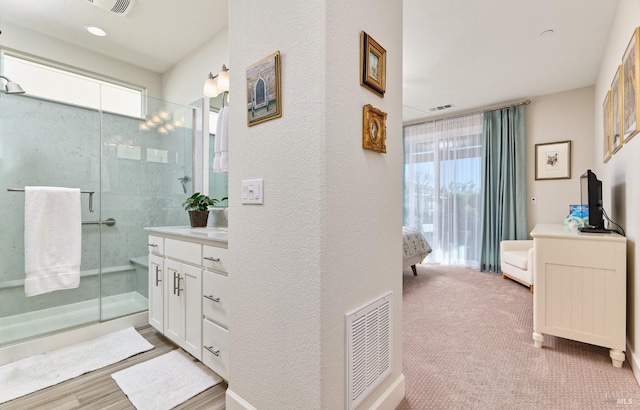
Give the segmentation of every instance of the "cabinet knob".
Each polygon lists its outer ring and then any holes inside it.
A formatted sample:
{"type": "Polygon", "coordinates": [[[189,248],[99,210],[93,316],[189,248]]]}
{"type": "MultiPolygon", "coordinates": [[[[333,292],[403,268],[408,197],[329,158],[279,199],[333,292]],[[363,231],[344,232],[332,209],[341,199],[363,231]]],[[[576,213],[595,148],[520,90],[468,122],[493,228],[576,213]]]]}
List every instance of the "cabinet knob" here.
{"type": "Polygon", "coordinates": [[[206,257],[202,258],[208,260],[215,262],[220,262],[220,258],[206,257]]]}
{"type": "Polygon", "coordinates": [[[212,295],[203,295],[203,297],[212,301],[218,303],[220,302],[220,298],[216,298],[212,295]]]}
{"type": "Polygon", "coordinates": [[[148,243],[148,246],[153,247],[158,247],[158,245],[156,244],[148,243]]]}
{"type": "Polygon", "coordinates": [[[214,355],[218,357],[220,356],[220,350],[214,350],[213,346],[205,346],[203,347],[214,355]]]}

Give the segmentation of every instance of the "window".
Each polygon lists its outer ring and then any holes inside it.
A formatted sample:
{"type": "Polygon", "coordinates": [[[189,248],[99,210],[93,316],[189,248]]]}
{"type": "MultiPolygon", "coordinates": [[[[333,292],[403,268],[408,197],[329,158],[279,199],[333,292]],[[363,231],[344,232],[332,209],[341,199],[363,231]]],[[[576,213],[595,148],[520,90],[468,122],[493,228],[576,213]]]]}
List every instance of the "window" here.
{"type": "Polygon", "coordinates": [[[28,95],[108,112],[141,118],[143,110],[143,90],[117,84],[70,71],[69,69],[58,68],[38,62],[28,60],[18,56],[5,53],[2,55],[3,71],[11,80],[21,85],[28,95]]]}
{"type": "Polygon", "coordinates": [[[404,127],[405,160],[404,224],[419,230],[424,234],[433,249],[433,253],[429,257],[430,261],[446,264],[478,267],[480,258],[482,162],[482,114],[472,116],[436,121],[404,127]]]}

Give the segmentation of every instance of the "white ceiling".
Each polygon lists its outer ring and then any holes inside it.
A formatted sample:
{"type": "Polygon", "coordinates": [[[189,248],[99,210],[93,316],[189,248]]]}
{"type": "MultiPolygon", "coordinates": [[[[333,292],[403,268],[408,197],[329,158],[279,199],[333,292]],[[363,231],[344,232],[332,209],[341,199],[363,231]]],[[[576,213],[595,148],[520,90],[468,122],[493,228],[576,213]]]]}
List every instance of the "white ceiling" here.
{"type": "MultiPolygon", "coordinates": [[[[410,122],[425,118],[435,118],[454,113],[595,84],[598,67],[619,0],[404,0],[403,93],[403,121],[410,122]],[[433,113],[430,108],[452,103],[453,108],[433,113]],[[544,37],[539,34],[548,28],[555,31],[551,36],[544,37]]],[[[123,17],[104,11],[84,0],[0,0],[0,31],[3,20],[159,73],[164,72],[227,26],[228,0],[136,0],[130,12],[123,17]],[[111,34],[104,38],[93,37],[84,31],[84,25],[99,25],[111,34]]]]}

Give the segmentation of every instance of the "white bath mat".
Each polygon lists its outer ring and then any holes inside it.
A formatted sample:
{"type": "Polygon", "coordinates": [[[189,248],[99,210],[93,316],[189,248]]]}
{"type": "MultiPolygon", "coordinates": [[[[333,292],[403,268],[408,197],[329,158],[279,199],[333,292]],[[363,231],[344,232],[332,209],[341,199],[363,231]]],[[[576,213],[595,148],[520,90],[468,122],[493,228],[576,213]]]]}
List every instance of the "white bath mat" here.
{"type": "Polygon", "coordinates": [[[0,404],[56,384],[83,374],[118,362],[136,354],[152,349],[154,346],[148,342],[132,327],[110,334],[54,350],[0,366],[0,404]]]}
{"type": "Polygon", "coordinates": [[[205,390],[221,382],[223,379],[181,349],[177,349],[158,357],[112,374],[113,378],[135,407],[139,410],[159,410],[170,409],[184,402],[205,390]]]}

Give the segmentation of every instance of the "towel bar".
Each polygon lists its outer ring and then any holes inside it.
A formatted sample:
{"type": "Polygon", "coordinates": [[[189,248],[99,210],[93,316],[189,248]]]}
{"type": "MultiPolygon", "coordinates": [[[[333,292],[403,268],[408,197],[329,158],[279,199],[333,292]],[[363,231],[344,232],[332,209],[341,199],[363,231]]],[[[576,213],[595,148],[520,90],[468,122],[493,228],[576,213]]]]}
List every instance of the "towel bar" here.
{"type": "MultiPolygon", "coordinates": [[[[94,212],[93,205],[93,196],[95,192],[96,191],[93,191],[81,190],[81,193],[88,193],[89,195],[89,210],[90,212],[94,212]]],[[[22,192],[26,191],[24,189],[8,188],[7,191],[12,192],[22,192]]]]}
{"type": "Polygon", "coordinates": [[[96,225],[103,224],[109,226],[113,226],[117,223],[116,222],[114,218],[109,218],[103,221],[82,221],[82,224],[85,225],[91,225],[95,224],[96,225]]]}

